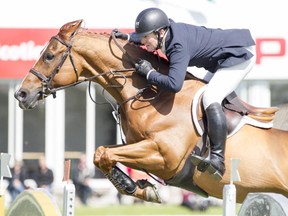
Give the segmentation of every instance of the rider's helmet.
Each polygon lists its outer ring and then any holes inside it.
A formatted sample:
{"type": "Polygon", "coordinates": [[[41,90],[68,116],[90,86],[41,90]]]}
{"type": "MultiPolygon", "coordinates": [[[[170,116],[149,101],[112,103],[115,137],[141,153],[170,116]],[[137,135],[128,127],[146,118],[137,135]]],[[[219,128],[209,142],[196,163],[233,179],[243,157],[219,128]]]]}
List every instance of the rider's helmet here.
{"type": "Polygon", "coordinates": [[[137,16],[135,23],[135,32],[136,36],[140,38],[153,32],[157,32],[161,29],[168,27],[170,24],[169,20],[167,16],[161,9],[155,8],[148,8],[144,10],[137,16]]]}

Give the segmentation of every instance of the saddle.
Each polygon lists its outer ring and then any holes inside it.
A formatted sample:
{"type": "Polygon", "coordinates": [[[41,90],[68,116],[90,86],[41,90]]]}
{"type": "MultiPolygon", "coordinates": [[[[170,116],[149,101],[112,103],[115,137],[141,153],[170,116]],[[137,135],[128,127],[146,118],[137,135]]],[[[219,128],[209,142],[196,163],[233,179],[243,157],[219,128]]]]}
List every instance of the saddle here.
{"type": "MultiPolygon", "coordinates": [[[[222,104],[223,110],[225,114],[227,123],[227,130],[228,138],[232,136],[236,133],[246,124],[261,128],[273,128],[273,121],[275,114],[279,109],[278,107],[271,107],[265,108],[257,107],[250,105],[239,98],[234,91],[223,100],[222,104]]],[[[206,85],[200,89],[195,96],[192,105],[192,110],[193,122],[199,135],[202,136],[205,132],[205,127],[206,123],[205,112],[202,103],[202,95],[206,88],[205,89],[206,85]]]]}

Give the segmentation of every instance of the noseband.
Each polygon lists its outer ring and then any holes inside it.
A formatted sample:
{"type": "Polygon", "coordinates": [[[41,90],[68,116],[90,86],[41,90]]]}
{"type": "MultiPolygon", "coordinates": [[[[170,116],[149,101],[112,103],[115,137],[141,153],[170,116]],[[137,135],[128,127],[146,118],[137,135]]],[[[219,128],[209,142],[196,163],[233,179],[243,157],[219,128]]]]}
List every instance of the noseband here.
{"type": "MultiPolygon", "coordinates": [[[[50,40],[54,39],[56,40],[65,46],[66,46],[66,49],[60,61],[56,67],[53,71],[48,77],[44,75],[38,71],[34,68],[31,68],[29,72],[33,74],[37,77],[39,78],[42,83],[42,91],[41,93],[43,97],[52,94],[53,94],[54,99],[56,96],[56,91],[64,88],[62,87],[58,88],[54,88],[52,85],[52,82],[54,78],[61,68],[65,61],[68,55],[72,64],[76,76],[76,84],[78,81],[78,71],[75,65],[74,60],[72,56],[71,50],[75,33],[71,38],[70,42],[68,44],[57,35],[52,37],[50,40]]],[[[74,86],[75,84],[75,83],[73,84],[74,86]]],[[[69,86],[64,86],[67,87],[69,86]]]]}

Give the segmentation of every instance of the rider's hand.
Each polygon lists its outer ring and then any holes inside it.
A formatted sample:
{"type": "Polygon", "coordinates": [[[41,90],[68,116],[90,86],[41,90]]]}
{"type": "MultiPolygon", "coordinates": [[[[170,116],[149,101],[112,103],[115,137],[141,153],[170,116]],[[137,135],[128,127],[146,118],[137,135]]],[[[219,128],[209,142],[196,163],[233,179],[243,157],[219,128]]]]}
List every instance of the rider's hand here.
{"type": "Polygon", "coordinates": [[[129,38],[128,34],[120,32],[118,29],[113,29],[112,32],[115,36],[117,38],[125,40],[128,40],[129,38]]]}
{"type": "Polygon", "coordinates": [[[142,59],[137,63],[135,64],[135,68],[137,73],[138,73],[146,78],[147,78],[148,73],[154,71],[156,71],[152,66],[150,62],[142,59]]]}

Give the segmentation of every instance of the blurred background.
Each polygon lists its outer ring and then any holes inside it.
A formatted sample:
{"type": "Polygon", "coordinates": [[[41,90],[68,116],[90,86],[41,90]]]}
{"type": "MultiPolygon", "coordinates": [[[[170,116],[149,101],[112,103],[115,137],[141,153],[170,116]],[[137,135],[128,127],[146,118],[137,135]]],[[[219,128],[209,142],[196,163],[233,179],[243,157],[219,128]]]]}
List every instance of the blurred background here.
{"type": "MultiPolygon", "coordinates": [[[[265,107],[276,106],[287,103],[288,99],[288,89],[287,85],[288,73],[288,57],[286,50],[288,35],[288,28],[283,27],[287,16],[284,0],[264,1],[238,0],[127,0],[117,1],[113,0],[95,1],[52,0],[48,1],[36,0],[23,1],[19,0],[9,0],[1,3],[0,24],[0,151],[11,154],[12,158],[10,162],[11,168],[17,170],[18,164],[24,170],[21,176],[21,182],[25,182],[24,187],[48,187],[52,194],[61,200],[63,182],[64,160],[70,159],[72,163],[71,172],[71,177],[80,191],[86,191],[77,194],[77,204],[90,206],[105,205],[132,204],[140,201],[127,197],[120,196],[111,184],[93,165],[93,155],[96,148],[101,145],[121,144],[121,137],[115,121],[111,113],[113,111],[110,105],[95,105],[89,97],[86,84],[81,85],[58,92],[55,100],[51,97],[40,103],[36,109],[29,111],[22,111],[14,98],[14,93],[21,80],[33,65],[45,44],[65,23],[79,19],[84,19],[85,27],[100,32],[105,31],[109,32],[115,28],[128,32],[133,31],[135,19],[139,12],[148,7],[158,7],[165,11],[170,18],[177,22],[183,22],[215,28],[246,28],[250,29],[256,41],[257,60],[256,65],[237,90],[238,95],[247,102],[255,106],[265,107]],[[38,172],[44,173],[47,177],[44,182],[36,177],[38,172]]],[[[221,201],[214,199],[204,199],[176,188],[163,186],[151,179],[157,186],[162,197],[166,203],[186,205],[190,208],[198,208],[199,202],[203,209],[209,205],[221,205],[221,201]]],[[[96,85],[90,90],[97,102],[105,101],[101,92],[101,88],[96,85]]],[[[134,178],[151,178],[144,173],[134,171],[123,167],[134,178]]],[[[17,194],[17,189],[15,193],[8,193],[7,200],[11,203],[17,194]]],[[[7,180],[7,188],[10,186],[7,180]]]]}

